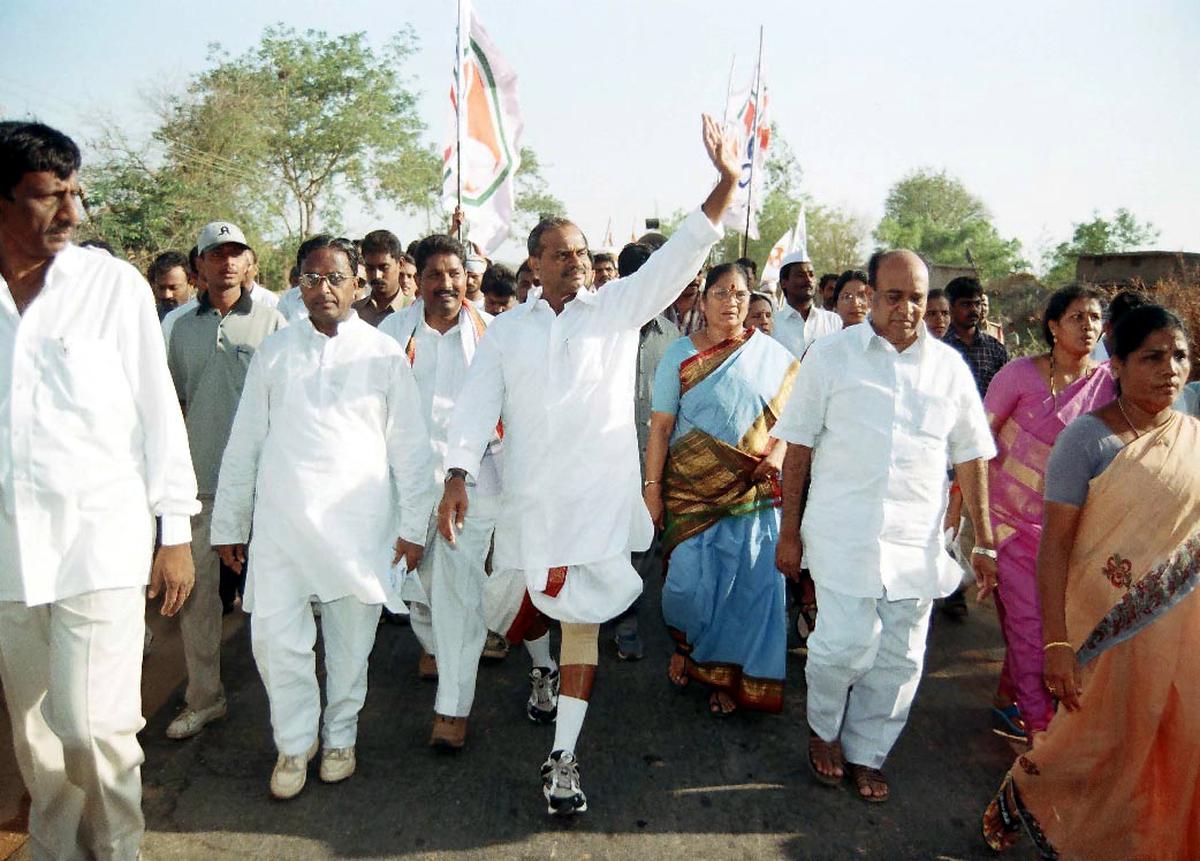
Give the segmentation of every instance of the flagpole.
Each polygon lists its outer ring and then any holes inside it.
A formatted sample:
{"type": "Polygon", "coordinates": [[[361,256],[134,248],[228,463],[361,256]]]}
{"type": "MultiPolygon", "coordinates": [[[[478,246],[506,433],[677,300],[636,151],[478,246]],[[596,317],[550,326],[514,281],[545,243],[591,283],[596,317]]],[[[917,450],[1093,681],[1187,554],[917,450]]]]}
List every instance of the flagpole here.
{"type": "Polygon", "coordinates": [[[755,74],[754,101],[754,118],[750,138],[752,144],[750,148],[750,169],[747,190],[747,208],[745,229],[743,234],[742,253],[743,258],[748,254],[748,236],[752,214],[754,167],[757,156],[760,101],[762,85],[761,75],[762,65],[764,33],[764,26],[760,24],[760,37],[757,66],[755,74]]]}
{"type": "MultiPolygon", "coordinates": [[[[457,0],[456,47],[456,68],[455,72],[456,88],[456,99],[455,103],[456,123],[456,208],[461,209],[462,193],[461,150],[462,144],[462,115],[464,94],[463,89],[463,40],[462,25],[463,21],[462,10],[462,0],[457,0]]],[[[460,243],[463,237],[462,223],[460,220],[457,230],[457,238],[460,243]]]]}
{"type": "Polygon", "coordinates": [[[736,60],[736,53],[731,58],[731,63],[727,83],[727,89],[723,119],[722,124],[723,128],[729,121],[728,113],[732,92],[734,75],[736,60]]]}

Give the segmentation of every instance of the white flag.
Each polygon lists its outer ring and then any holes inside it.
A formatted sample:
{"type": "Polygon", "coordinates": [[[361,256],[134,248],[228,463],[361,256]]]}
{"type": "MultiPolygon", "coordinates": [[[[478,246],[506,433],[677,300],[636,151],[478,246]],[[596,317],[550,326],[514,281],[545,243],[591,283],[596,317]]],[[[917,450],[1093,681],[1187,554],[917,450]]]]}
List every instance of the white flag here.
{"type": "Polygon", "coordinates": [[[782,261],[787,255],[797,251],[807,252],[806,210],[803,203],[800,208],[796,224],[784,234],[772,248],[762,270],[761,281],[765,283],[773,283],[779,280],[782,261]]]}
{"type": "Polygon", "coordinates": [[[747,213],[749,209],[749,238],[759,239],[757,220],[763,201],[766,160],[770,142],[769,113],[769,91],[763,83],[760,66],[749,89],[730,94],[726,115],[730,118],[738,139],[739,150],[742,156],[741,174],[733,201],[725,213],[721,222],[741,232],[747,230],[747,213]]]}
{"type": "Polygon", "coordinates": [[[451,213],[457,202],[460,183],[459,168],[461,163],[461,196],[471,239],[489,255],[509,236],[515,198],[514,179],[520,164],[520,138],[523,126],[516,94],[516,75],[498,51],[471,8],[470,0],[461,0],[458,48],[455,75],[451,91],[450,141],[443,153],[443,206],[451,213]]]}

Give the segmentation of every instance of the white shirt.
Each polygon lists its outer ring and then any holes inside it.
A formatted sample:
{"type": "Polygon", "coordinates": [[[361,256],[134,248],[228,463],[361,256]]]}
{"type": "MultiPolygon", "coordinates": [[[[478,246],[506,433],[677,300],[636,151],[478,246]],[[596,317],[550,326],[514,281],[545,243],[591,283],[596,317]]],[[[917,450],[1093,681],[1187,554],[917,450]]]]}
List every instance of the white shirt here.
{"type": "MultiPolygon", "coordinates": [[[[436,480],[439,490],[444,478],[444,460],[448,449],[447,436],[451,417],[469,367],[477,348],[472,322],[465,309],[460,311],[459,323],[444,333],[439,333],[424,321],[423,302],[419,301],[407,308],[386,318],[378,330],[396,339],[404,349],[411,337],[413,341],[412,370],[422,401],[422,415],[428,427],[436,480]]],[[[500,490],[500,470],[497,458],[500,442],[489,444],[475,482],[478,491],[484,495],[495,495],[500,490]]],[[[481,311],[478,316],[489,326],[493,317],[481,311]]]]}
{"type": "Polygon", "coordinates": [[[284,291],[280,297],[277,309],[289,323],[308,317],[308,311],[302,300],[299,286],[293,286],[284,291]]]}
{"type": "Polygon", "coordinates": [[[840,331],[842,327],[842,320],[837,314],[812,305],[807,320],[785,301],[774,314],[772,336],[780,343],[786,347],[798,358],[802,358],[806,349],[818,338],[840,331]]]}
{"type": "Polygon", "coordinates": [[[254,530],[245,600],[246,610],[267,615],[312,594],[327,602],[350,594],[367,603],[383,603],[396,536],[423,545],[434,500],[428,436],[420,414],[420,397],[400,346],[352,313],[331,339],[308,323],[287,327],[264,340],[253,357],[222,463],[212,517],[211,538],[213,545],[246,543],[254,530]]]}
{"type": "Polygon", "coordinates": [[[20,316],[7,283],[0,281],[0,601],[23,601],[30,606],[56,601],[93,590],[141,586],[147,582],[154,539],[153,515],[162,516],[164,544],[184,544],[190,540],[190,516],[199,511],[196,483],[180,408],[168,370],[152,294],[144,278],[126,262],[68,245],[51,261],[42,290],[20,316]]]}
{"type": "Polygon", "coordinates": [[[256,282],[252,282],[250,293],[251,299],[259,303],[277,310],[280,300],[280,296],[256,282]]]}
{"type": "Polygon", "coordinates": [[[922,323],[917,341],[901,353],[876,333],[869,321],[818,341],[809,351],[797,374],[792,395],[772,435],[782,440],[813,448],[811,481],[800,534],[814,580],[832,591],[859,597],[922,598],[948,594],[957,586],[962,573],[944,549],[941,525],[947,493],[946,464],[993,457],[996,450],[973,377],[957,351],[929,336],[922,323]]]}
{"type": "Polygon", "coordinates": [[[640,493],[640,470],[634,418],[634,380],[640,327],[660,313],[694,277],[720,232],[700,211],[689,216],[672,237],[637,273],[608,283],[595,293],[581,289],[557,316],[535,287],[525,303],[496,318],[480,343],[451,421],[446,468],[461,468],[474,475],[499,418],[504,424],[503,502],[497,524],[495,569],[524,568],[534,589],[543,588],[549,567],[589,564],[648,547],[653,530],[640,493]]]}
{"type": "MultiPolygon", "coordinates": [[[[168,313],[161,320],[162,335],[165,343],[170,344],[170,336],[176,321],[189,311],[194,311],[199,305],[198,297],[194,296],[168,313]]],[[[278,308],[288,322],[292,321],[280,306],[281,299],[256,283],[250,293],[251,300],[256,303],[272,308],[278,308]]],[[[303,315],[307,317],[307,309],[303,315]]]]}

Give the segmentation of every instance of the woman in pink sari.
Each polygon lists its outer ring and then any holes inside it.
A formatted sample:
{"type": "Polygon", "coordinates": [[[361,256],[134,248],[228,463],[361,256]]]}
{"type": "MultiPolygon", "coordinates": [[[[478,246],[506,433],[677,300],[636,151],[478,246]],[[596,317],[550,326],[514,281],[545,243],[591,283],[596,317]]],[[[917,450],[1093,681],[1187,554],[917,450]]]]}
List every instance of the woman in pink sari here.
{"type": "Polygon", "coordinates": [[[1103,328],[1099,291],[1071,285],[1051,295],[1043,316],[1043,336],[1051,349],[1047,353],[1010,362],[993,377],[984,401],[999,454],[989,464],[989,497],[991,518],[997,542],[999,580],[997,605],[1006,644],[1005,660],[994,704],[997,733],[1022,740],[1047,728],[1054,707],[1042,683],[1042,617],[1037,594],[1035,567],[1042,526],[1043,490],[1046,461],[1057,436],[1073,419],[1114,398],[1113,380],[1107,362],[1098,365],[1089,358],[1103,328]]]}
{"type": "Polygon", "coordinates": [[[1039,592],[1044,613],[1044,685],[1061,705],[1046,731],[1035,738],[1032,749],[1017,759],[983,816],[983,836],[994,850],[1008,849],[1027,831],[1042,858],[1075,861],[1200,858],[1200,458],[1200,420],[1171,409],[1189,373],[1188,340],[1178,317],[1153,304],[1133,311],[1115,327],[1112,367],[1120,386],[1116,399],[1077,419],[1058,437],[1046,469],[1043,537],[1036,562],[1039,592]]]}

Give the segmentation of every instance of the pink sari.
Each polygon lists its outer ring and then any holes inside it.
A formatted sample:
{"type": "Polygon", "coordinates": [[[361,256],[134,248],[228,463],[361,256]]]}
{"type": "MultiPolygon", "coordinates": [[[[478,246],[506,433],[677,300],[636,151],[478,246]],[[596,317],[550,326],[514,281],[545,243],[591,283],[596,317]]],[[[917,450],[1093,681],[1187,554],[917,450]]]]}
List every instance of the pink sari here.
{"type": "Polygon", "coordinates": [[[1053,713],[1053,703],[1042,683],[1042,625],[1035,570],[1037,550],[1041,535],[1045,469],[1051,448],[1059,433],[1075,418],[1111,401],[1115,396],[1114,380],[1106,362],[1053,397],[1033,358],[1021,358],[1010,363],[995,374],[984,401],[990,420],[1004,419],[997,436],[998,455],[989,464],[989,505],[997,542],[999,577],[997,606],[1007,647],[1000,685],[1001,692],[1014,697],[1028,731],[1044,731],[1053,713]]]}

